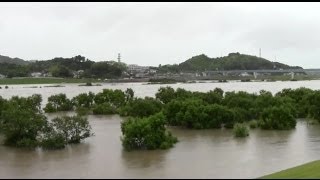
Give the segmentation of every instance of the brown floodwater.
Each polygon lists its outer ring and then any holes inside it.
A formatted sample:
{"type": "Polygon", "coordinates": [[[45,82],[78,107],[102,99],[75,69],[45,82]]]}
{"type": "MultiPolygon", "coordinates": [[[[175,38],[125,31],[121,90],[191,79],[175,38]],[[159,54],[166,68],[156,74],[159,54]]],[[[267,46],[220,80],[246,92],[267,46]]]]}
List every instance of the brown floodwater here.
{"type": "MultiPolygon", "coordinates": [[[[287,131],[278,131],[254,129],[247,138],[234,138],[231,130],[190,130],[171,127],[167,128],[180,140],[173,148],[166,150],[142,151],[135,151],[127,152],[123,150],[120,139],[121,134],[120,125],[122,118],[117,115],[111,116],[96,116],[90,115],[88,118],[95,135],[87,139],[80,144],[67,146],[67,148],[61,150],[45,151],[41,149],[31,150],[13,148],[0,145],[0,178],[255,178],[284,169],[311,161],[320,159],[320,125],[308,125],[303,121],[299,120],[295,129],[287,131]]],[[[98,92],[102,89],[111,87],[122,89],[132,87],[139,96],[153,96],[159,86],[135,84],[131,84],[107,85],[82,89],[76,85],[68,85],[62,88],[22,88],[28,85],[17,85],[5,90],[0,90],[2,96],[7,98],[13,95],[21,95],[26,96],[36,93],[41,93],[45,98],[52,94],[63,92],[70,97],[82,92],[98,92]]],[[[278,82],[272,83],[233,83],[233,87],[227,83],[206,83],[173,85],[175,87],[181,87],[192,90],[206,91],[221,86],[225,91],[234,90],[246,90],[252,93],[255,85],[255,92],[262,88],[274,92],[280,87],[275,86],[278,82]]],[[[293,88],[304,86],[316,89],[320,81],[308,81],[304,82],[282,82],[293,88]]],[[[51,114],[49,118],[53,117],[59,114],[51,114]]]]}

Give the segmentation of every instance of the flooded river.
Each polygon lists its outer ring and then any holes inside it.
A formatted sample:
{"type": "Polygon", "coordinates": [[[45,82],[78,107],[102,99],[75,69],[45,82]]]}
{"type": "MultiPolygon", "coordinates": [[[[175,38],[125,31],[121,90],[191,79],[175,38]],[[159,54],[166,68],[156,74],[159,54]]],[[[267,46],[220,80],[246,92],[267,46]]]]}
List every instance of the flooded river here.
{"type": "MultiPolygon", "coordinates": [[[[69,146],[62,150],[51,151],[18,149],[4,146],[0,146],[0,178],[256,178],[277,171],[311,161],[320,159],[320,125],[308,125],[303,121],[298,121],[296,129],[288,131],[271,131],[255,129],[250,131],[250,136],[244,139],[234,138],[230,130],[190,130],[178,128],[168,128],[179,140],[175,147],[167,150],[125,152],[122,148],[120,138],[121,134],[120,125],[121,119],[118,115],[110,116],[92,116],[88,118],[96,136],[88,138],[81,144],[69,146]]],[[[137,96],[153,96],[161,85],[143,85],[139,83],[131,83],[129,84],[102,84],[102,86],[80,87],[76,84],[65,84],[65,87],[42,87],[45,85],[10,85],[8,89],[0,89],[1,96],[7,98],[14,95],[27,96],[37,93],[41,94],[45,103],[48,96],[58,93],[66,93],[69,98],[83,92],[100,92],[103,88],[121,89],[132,88],[137,96]],[[25,88],[29,86],[38,86],[43,88],[25,88]]],[[[296,82],[246,82],[181,84],[169,85],[175,88],[180,87],[188,90],[207,91],[219,87],[226,91],[239,91],[258,92],[262,89],[268,90],[274,93],[284,88],[290,88],[307,87],[313,89],[320,89],[320,81],[298,81],[296,82]]]]}

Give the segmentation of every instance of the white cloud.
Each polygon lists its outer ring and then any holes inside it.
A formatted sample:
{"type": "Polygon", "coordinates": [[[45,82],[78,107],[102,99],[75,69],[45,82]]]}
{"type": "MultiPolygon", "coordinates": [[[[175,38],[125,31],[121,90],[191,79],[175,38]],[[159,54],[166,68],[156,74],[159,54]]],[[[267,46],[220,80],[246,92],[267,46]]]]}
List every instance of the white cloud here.
{"type": "Polygon", "coordinates": [[[54,57],[69,57],[80,54],[96,61],[115,59],[120,51],[124,62],[145,65],[151,65],[179,63],[193,56],[204,53],[211,57],[226,55],[231,52],[237,52],[258,55],[258,50],[262,47],[262,56],[271,60],[276,56],[278,61],[292,65],[299,65],[307,68],[320,67],[320,61],[316,61],[320,54],[320,50],[317,45],[320,39],[318,35],[320,25],[316,22],[320,21],[319,3],[232,3],[227,3],[0,3],[0,54],[27,59],[50,59],[54,57]]]}

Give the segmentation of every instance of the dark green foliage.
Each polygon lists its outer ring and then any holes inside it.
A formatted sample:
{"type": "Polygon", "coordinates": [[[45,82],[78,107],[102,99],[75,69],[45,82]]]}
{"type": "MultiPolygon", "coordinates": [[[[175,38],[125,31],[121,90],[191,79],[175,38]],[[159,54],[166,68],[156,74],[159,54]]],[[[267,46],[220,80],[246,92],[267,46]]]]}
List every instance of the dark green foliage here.
{"type": "Polygon", "coordinates": [[[68,111],[73,110],[73,104],[71,100],[67,98],[65,94],[60,93],[60,94],[50,96],[48,99],[48,102],[45,108],[44,107],[44,111],[48,113],[62,111],[68,111]]]}
{"type": "Polygon", "coordinates": [[[44,130],[41,138],[40,139],[40,143],[39,141],[40,146],[44,149],[62,149],[66,146],[67,142],[66,142],[65,138],[62,133],[59,134],[55,129],[55,128],[51,122],[50,124],[48,124],[44,130]]]}
{"type": "Polygon", "coordinates": [[[245,137],[249,136],[249,130],[247,126],[245,124],[241,123],[237,123],[234,125],[233,132],[235,137],[245,137]]]}
{"type": "Polygon", "coordinates": [[[82,107],[89,108],[93,105],[94,101],[95,94],[91,92],[87,93],[82,93],[73,98],[72,101],[76,107],[82,107]]]}
{"type": "Polygon", "coordinates": [[[251,120],[249,123],[249,127],[252,129],[254,129],[258,127],[258,121],[254,120],[251,120]]]}
{"type": "Polygon", "coordinates": [[[72,71],[66,66],[58,64],[59,65],[55,65],[51,67],[50,66],[49,72],[51,72],[52,76],[55,77],[65,77],[63,78],[71,77],[73,76],[72,71]]]}
{"type": "MultiPolygon", "coordinates": [[[[20,148],[34,148],[38,146],[38,141],[34,139],[29,138],[27,137],[28,138],[23,138],[18,140],[13,144],[9,143],[11,142],[6,141],[6,145],[8,145],[13,146],[13,145],[20,148]]],[[[9,140],[8,138],[7,140],[9,140]]]]}
{"type": "Polygon", "coordinates": [[[83,116],[88,115],[90,113],[90,109],[85,107],[76,107],[76,109],[75,110],[78,115],[83,116]]]}
{"type": "Polygon", "coordinates": [[[4,141],[5,145],[19,147],[34,148],[38,146],[48,149],[59,149],[64,147],[68,143],[79,143],[83,139],[91,136],[91,128],[87,119],[81,116],[77,116],[56,118],[49,122],[41,109],[42,96],[36,94],[26,98],[15,96],[8,100],[3,99],[0,96],[0,131],[5,137],[4,141]]]}
{"type": "Polygon", "coordinates": [[[183,62],[178,65],[167,65],[158,67],[158,71],[163,73],[170,72],[174,73],[185,72],[199,72],[207,70],[245,70],[268,69],[274,69],[275,64],[277,68],[286,69],[301,69],[301,67],[294,66],[290,66],[280,63],[276,62],[272,62],[268,60],[254,56],[237,53],[229,53],[228,56],[214,58],[210,58],[203,54],[193,57],[183,62]]]}
{"type": "Polygon", "coordinates": [[[120,109],[120,115],[125,116],[142,117],[146,117],[157,113],[161,111],[162,109],[162,103],[159,101],[153,98],[149,97],[145,97],[144,99],[140,98],[136,98],[131,101],[128,102],[125,106],[120,109]]]}
{"type": "Polygon", "coordinates": [[[318,90],[315,91],[307,95],[304,100],[304,103],[307,104],[308,117],[318,120],[320,123],[320,91],[318,90]]]}
{"type": "Polygon", "coordinates": [[[222,103],[231,108],[235,108],[236,107],[246,109],[248,110],[253,108],[254,106],[254,101],[256,97],[254,94],[250,94],[246,92],[240,91],[238,92],[227,92],[226,91],[225,96],[223,101],[224,102],[222,103]]]}
{"type": "Polygon", "coordinates": [[[35,147],[37,144],[37,138],[39,134],[47,123],[46,118],[40,110],[41,95],[33,95],[33,96],[26,98],[14,96],[8,101],[1,101],[2,106],[0,119],[0,123],[1,131],[5,136],[5,143],[6,145],[22,147],[35,147]]]}
{"type": "Polygon", "coordinates": [[[243,123],[250,120],[251,118],[250,119],[251,114],[250,114],[251,112],[243,108],[237,107],[229,109],[232,110],[235,116],[235,121],[241,123],[243,123]]]}
{"type": "Polygon", "coordinates": [[[309,100],[306,99],[311,96],[308,96],[313,93],[313,90],[306,88],[302,87],[294,90],[292,89],[284,89],[276,94],[275,96],[280,97],[288,97],[294,100],[293,107],[294,105],[297,111],[297,117],[306,117],[308,114],[309,100]]]}
{"type": "Polygon", "coordinates": [[[195,111],[200,110],[200,108],[203,112],[203,101],[200,99],[188,99],[184,100],[175,100],[171,101],[165,106],[164,113],[168,122],[169,125],[176,126],[180,126],[193,127],[193,121],[197,121],[198,116],[194,115],[195,111]],[[188,108],[193,110],[188,110],[191,111],[187,113],[188,109],[188,108]],[[196,119],[193,119],[193,115],[196,116],[196,119]]]}
{"type": "Polygon", "coordinates": [[[172,87],[166,86],[168,87],[160,87],[158,90],[158,91],[155,96],[156,96],[156,98],[160,100],[162,102],[166,104],[172,100],[176,98],[175,91],[172,87]]]}
{"type": "Polygon", "coordinates": [[[203,94],[201,98],[206,102],[209,104],[221,104],[223,99],[223,92],[219,92],[221,91],[215,89],[214,91],[210,91],[206,93],[201,93],[203,94]]]}
{"type": "Polygon", "coordinates": [[[130,118],[121,122],[121,130],[123,135],[121,138],[123,147],[127,150],[144,149],[152,150],[157,149],[166,149],[172,147],[177,142],[177,138],[173,137],[170,133],[166,131],[165,126],[165,116],[161,113],[160,113],[144,118],[134,118],[130,117],[130,118]]]}
{"type": "Polygon", "coordinates": [[[290,108],[287,107],[282,105],[283,106],[278,106],[270,107],[264,110],[262,114],[261,122],[260,127],[263,129],[271,129],[282,130],[286,130],[290,129],[295,128],[296,124],[296,120],[292,114],[290,108]]]}
{"type": "Polygon", "coordinates": [[[1,63],[0,66],[0,73],[8,77],[6,78],[19,77],[23,77],[28,76],[29,72],[29,71],[26,65],[20,65],[9,63],[1,63]]]}
{"type": "Polygon", "coordinates": [[[126,99],[126,95],[123,91],[116,89],[117,90],[107,89],[103,89],[103,91],[99,93],[97,93],[94,99],[95,103],[98,104],[108,103],[116,108],[118,108],[125,104],[126,99]]]}
{"type": "Polygon", "coordinates": [[[43,149],[63,149],[66,145],[67,143],[64,136],[61,134],[56,133],[58,132],[52,131],[47,133],[46,133],[43,138],[40,144],[43,149]]]}
{"type": "Polygon", "coordinates": [[[115,107],[106,102],[107,103],[98,104],[94,105],[92,110],[93,114],[101,115],[105,115],[116,114],[117,111],[115,107]]]}
{"type": "Polygon", "coordinates": [[[234,112],[226,107],[216,104],[210,105],[206,104],[203,100],[194,98],[183,100],[174,100],[167,104],[164,111],[169,125],[178,126],[182,126],[190,128],[200,129],[215,128],[221,128],[223,124],[226,128],[232,128],[233,124],[234,124],[235,120],[234,112]]]}
{"type": "Polygon", "coordinates": [[[81,140],[91,136],[93,135],[91,132],[91,127],[87,118],[86,117],[78,116],[64,116],[62,117],[58,117],[53,119],[52,121],[52,125],[55,129],[57,134],[63,135],[65,142],[70,143],[80,143],[81,140]]]}
{"type": "Polygon", "coordinates": [[[177,126],[181,126],[198,129],[211,128],[218,128],[223,127],[228,128],[232,128],[235,123],[243,123],[255,119],[262,120],[258,123],[252,124],[252,127],[260,126],[264,129],[291,129],[295,127],[295,118],[300,117],[304,118],[309,117],[315,119],[320,119],[320,102],[320,91],[314,91],[304,88],[299,88],[295,90],[285,89],[273,96],[271,92],[262,90],[259,95],[247,93],[242,91],[238,92],[228,92],[224,93],[220,88],[206,93],[200,92],[192,92],[177,88],[177,92],[173,88],[166,87],[168,88],[160,88],[156,97],[166,103],[165,107],[163,111],[167,119],[169,125],[177,126]],[[286,114],[282,115],[274,109],[278,108],[286,114]],[[269,111],[271,114],[267,115],[269,111]]]}
{"type": "Polygon", "coordinates": [[[215,88],[213,91],[213,92],[218,94],[223,97],[224,93],[224,91],[220,88],[215,88]]]}
{"type": "Polygon", "coordinates": [[[43,60],[32,62],[26,61],[16,58],[11,58],[0,55],[0,74],[6,75],[8,78],[15,77],[25,77],[30,76],[32,72],[36,72],[51,73],[52,76],[57,77],[73,77],[73,73],[82,69],[85,72],[78,74],[78,79],[83,77],[88,78],[119,78],[126,69],[127,68],[125,64],[112,61],[95,62],[88,59],[84,57],[79,55],[71,58],[67,58],[57,57],[53,59],[49,60],[43,60]]]}
{"type": "Polygon", "coordinates": [[[125,92],[126,100],[126,102],[133,100],[134,96],[134,92],[131,88],[127,88],[125,92]]]}
{"type": "Polygon", "coordinates": [[[178,99],[183,99],[192,98],[193,96],[197,97],[201,97],[202,93],[198,92],[194,92],[188,91],[184,89],[180,88],[176,88],[178,89],[175,92],[175,97],[178,99]]]}
{"type": "Polygon", "coordinates": [[[235,115],[233,111],[224,106],[223,106],[215,104],[213,105],[211,105],[207,106],[207,109],[206,114],[207,112],[209,119],[209,123],[207,124],[211,125],[207,128],[220,128],[222,124],[226,128],[232,128],[235,122],[235,115]]]}
{"type": "Polygon", "coordinates": [[[96,62],[91,66],[90,71],[91,75],[96,78],[116,78],[120,77],[123,71],[126,70],[126,66],[124,64],[115,62],[110,62],[105,61],[101,62],[96,62]]]}

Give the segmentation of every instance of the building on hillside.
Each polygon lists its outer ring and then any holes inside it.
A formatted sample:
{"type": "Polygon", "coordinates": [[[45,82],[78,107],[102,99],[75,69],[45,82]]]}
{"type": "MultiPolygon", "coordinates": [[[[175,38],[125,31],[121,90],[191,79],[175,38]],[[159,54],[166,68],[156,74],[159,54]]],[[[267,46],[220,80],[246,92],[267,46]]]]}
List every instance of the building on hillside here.
{"type": "Polygon", "coordinates": [[[83,76],[84,70],[77,70],[79,71],[74,71],[73,73],[73,77],[76,78],[80,78],[81,76],[82,74],[83,76]]]}
{"type": "Polygon", "coordinates": [[[5,75],[0,74],[0,79],[2,79],[6,77],[5,75]]]}
{"type": "Polygon", "coordinates": [[[240,74],[240,76],[245,77],[252,76],[246,72],[244,72],[240,74]]]}
{"type": "Polygon", "coordinates": [[[136,72],[143,73],[148,70],[149,70],[149,67],[147,66],[141,66],[134,64],[129,64],[128,67],[128,71],[131,72],[136,72]]]}
{"type": "Polygon", "coordinates": [[[31,76],[34,77],[41,77],[42,75],[42,73],[40,72],[35,72],[31,73],[31,76]]]}

